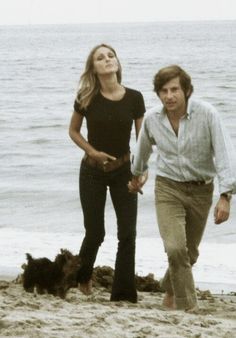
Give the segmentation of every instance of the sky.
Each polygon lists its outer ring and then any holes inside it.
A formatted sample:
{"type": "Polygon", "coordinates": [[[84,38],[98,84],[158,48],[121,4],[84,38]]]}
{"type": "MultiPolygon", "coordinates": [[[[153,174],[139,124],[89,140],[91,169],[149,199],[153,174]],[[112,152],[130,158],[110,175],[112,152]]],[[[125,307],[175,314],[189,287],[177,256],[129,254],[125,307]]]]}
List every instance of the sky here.
{"type": "Polygon", "coordinates": [[[11,24],[73,24],[86,23],[109,22],[148,22],[155,21],[204,20],[236,20],[236,0],[0,0],[0,25],[11,24]]]}

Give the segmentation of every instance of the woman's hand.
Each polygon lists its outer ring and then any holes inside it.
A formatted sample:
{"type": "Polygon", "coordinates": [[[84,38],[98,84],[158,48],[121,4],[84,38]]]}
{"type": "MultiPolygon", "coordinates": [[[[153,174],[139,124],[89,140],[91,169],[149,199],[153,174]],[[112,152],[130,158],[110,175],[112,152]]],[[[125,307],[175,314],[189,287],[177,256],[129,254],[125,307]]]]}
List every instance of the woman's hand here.
{"type": "Polygon", "coordinates": [[[100,163],[104,165],[107,163],[107,162],[116,160],[116,157],[110,155],[104,152],[98,151],[94,149],[95,150],[90,151],[88,155],[95,160],[100,163]]]}
{"type": "Polygon", "coordinates": [[[134,193],[140,192],[138,193],[142,194],[144,194],[143,193],[142,189],[141,189],[146,182],[148,178],[148,172],[147,170],[144,174],[137,176],[133,176],[131,181],[129,181],[128,186],[129,192],[134,193]]]}

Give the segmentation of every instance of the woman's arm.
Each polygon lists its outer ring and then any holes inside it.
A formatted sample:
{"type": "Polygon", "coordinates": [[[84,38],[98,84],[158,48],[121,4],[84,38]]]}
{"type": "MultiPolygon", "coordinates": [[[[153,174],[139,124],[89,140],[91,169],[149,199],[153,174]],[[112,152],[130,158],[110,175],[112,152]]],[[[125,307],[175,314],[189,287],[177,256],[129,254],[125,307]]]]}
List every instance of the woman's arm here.
{"type": "Polygon", "coordinates": [[[89,155],[95,151],[95,149],[85,140],[80,131],[81,131],[82,124],[84,116],[79,113],[75,112],[74,111],[70,122],[69,131],[69,135],[74,142],[76,144],[82,149],[89,155]]]}
{"type": "Polygon", "coordinates": [[[80,131],[81,131],[82,121],[83,123],[83,115],[74,111],[70,122],[69,131],[69,135],[74,142],[76,144],[82,149],[91,157],[97,161],[102,162],[109,160],[107,159],[113,160],[117,159],[116,158],[106,153],[98,151],[89,144],[82,135],[80,131]]]}

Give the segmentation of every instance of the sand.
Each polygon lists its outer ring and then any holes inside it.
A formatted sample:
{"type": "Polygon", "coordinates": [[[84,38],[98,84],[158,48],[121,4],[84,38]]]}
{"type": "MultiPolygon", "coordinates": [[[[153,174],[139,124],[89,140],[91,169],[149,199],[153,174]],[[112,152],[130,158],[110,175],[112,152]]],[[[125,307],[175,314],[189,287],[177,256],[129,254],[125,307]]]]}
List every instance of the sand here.
{"type": "Polygon", "coordinates": [[[200,311],[196,314],[189,314],[182,311],[172,311],[164,309],[162,305],[163,293],[155,292],[138,292],[139,300],[137,304],[133,304],[126,302],[109,302],[110,295],[106,288],[98,287],[94,288],[92,296],[84,296],[77,288],[70,289],[65,300],[49,295],[37,295],[25,292],[20,281],[6,281],[0,280],[0,337],[59,338],[57,337],[70,338],[90,337],[103,338],[142,338],[146,337],[173,338],[203,338],[208,337],[236,338],[236,294],[222,295],[212,295],[208,292],[198,292],[200,311]]]}

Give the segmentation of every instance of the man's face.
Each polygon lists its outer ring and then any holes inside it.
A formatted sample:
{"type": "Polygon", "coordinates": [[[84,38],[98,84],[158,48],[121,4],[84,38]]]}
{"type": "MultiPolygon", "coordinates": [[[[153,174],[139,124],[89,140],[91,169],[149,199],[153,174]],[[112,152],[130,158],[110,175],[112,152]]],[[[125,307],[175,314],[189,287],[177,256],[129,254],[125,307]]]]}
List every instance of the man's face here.
{"type": "Polygon", "coordinates": [[[184,92],[180,84],[179,77],[176,77],[171,80],[164,85],[163,86],[159,92],[159,97],[163,104],[167,112],[185,114],[186,110],[186,101],[184,92]]]}

